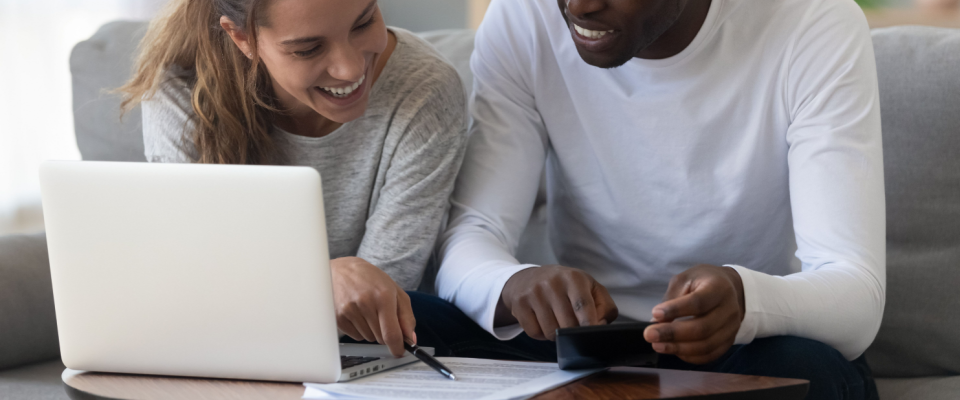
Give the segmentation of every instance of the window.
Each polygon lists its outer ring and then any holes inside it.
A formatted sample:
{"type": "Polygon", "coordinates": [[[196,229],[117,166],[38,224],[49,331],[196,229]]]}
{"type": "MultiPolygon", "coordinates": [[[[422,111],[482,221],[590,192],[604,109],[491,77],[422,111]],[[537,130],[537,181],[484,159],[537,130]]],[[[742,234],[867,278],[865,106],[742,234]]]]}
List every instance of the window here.
{"type": "Polygon", "coordinates": [[[37,170],[40,163],[48,159],[79,159],[73,127],[71,81],[68,62],[71,49],[76,43],[90,37],[104,23],[119,19],[149,19],[164,4],[165,0],[0,0],[0,105],[0,233],[42,231],[37,170]]]}

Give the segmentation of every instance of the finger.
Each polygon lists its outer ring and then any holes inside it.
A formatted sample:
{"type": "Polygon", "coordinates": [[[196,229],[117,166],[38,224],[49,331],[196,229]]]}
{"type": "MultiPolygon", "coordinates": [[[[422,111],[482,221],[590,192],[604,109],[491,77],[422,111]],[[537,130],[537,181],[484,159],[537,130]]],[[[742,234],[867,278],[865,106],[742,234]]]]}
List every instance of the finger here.
{"type": "Polygon", "coordinates": [[[652,346],[657,353],[666,354],[671,354],[679,356],[700,357],[707,356],[713,353],[719,348],[728,348],[733,343],[727,335],[719,334],[700,341],[686,342],[669,342],[653,343],[652,346]]]}
{"type": "Polygon", "coordinates": [[[690,293],[674,299],[666,301],[654,307],[653,312],[653,316],[659,321],[668,322],[681,317],[703,315],[717,307],[721,304],[724,297],[720,291],[716,290],[711,286],[705,286],[690,293]]]}
{"type": "Polygon", "coordinates": [[[400,327],[403,333],[404,338],[410,339],[413,345],[417,343],[417,339],[415,330],[416,326],[416,320],[412,308],[410,297],[406,292],[400,290],[397,297],[398,312],[400,327]]]}
{"type": "Polygon", "coordinates": [[[359,333],[362,339],[357,339],[373,343],[376,343],[376,337],[370,329],[368,324],[360,311],[358,307],[354,307],[350,312],[345,314],[351,324],[359,333]]]}
{"type": "Polygon", "coordinates": [[[337,321],[339,330],[355,341],[360,341],[364,340],[362,336],[350,320],[345,316],[337,316],[337,321]]]}
{"type": "Polygon", "coordinates": [[[361,306],[362,315],[369,329],[374,336],[374,342],[384,344],[379,319],[378,311],[375,304],[367,304],[361,306]]]}
{"type": "Polygon", "coordinates": [[[671,322],[652,325],[646,328],[644,332],[644,337],[649,342],[692,342],[704,340],[718,333],[725,326],[725,322],[732,321],[734,318],[732,313],[723,311],[718,308],[712,312],[700,317],[689,319],[675,320],[671,322]]]}
{"type": "Polygon", "coordinates": [[[573,289],[568,291],[568,298],[576,318],[579,326],[588,326],[599,325],[599,319],[601,318],[598,314],[598,308],[594,298],[594,286],[590,279],[576,279],[573,283],[573,289]]]}
{"type": "MultiPolygon", "coordinates": [[[[664,295],[662,304],[670,300],[676,299],[689,293],[690,291],[691,280],[687,278],[688,274],[684,273],[673,276],[669,282],[667,290],[664,295]]],[[[653,318],[654,322],[668,322],[662,314],[658,314],[656,306],[653,311],[653,318]]]]}
{"type": "Polygon", "coordinates": [[[399,320],[397,302],[397,296],[387,296],[380,304],[378,312],[378,320],[381,331],[380,337],[384,340],[380,343],[387,345],[391,353],[396,357],[400,357],[404,354],[403,335],[399,320]]]}
{"type": "Polygon", "coordinates": [[[546,340],[545,337],[534,312],[530,307],[524,306],[517,306],[512,310],[512,314],[518,321],[520,325],[530,338],[538,340],[546,340]]]}
{"type": "Polygon", "coordinates": [[[601,321],[603,321],[602,325],[612,322],[618,318],[618,308],[606,288],[598,283],[594,283],[593,296],[597,312],[600,316],[601,321]]]}
{"type": "Polygon", "coordinates": [[[681,357],[686,357],[697,361],[697,363],[703,363],[713,361],[727,351],[733,344],[736,332],[733,330],[726,329],[702,341],[686,342],[671,342],[653,343],[652,346],[655,351],[662,354],[672,354],[681,357]]]}
{"type": "Polygon", "coordinates": [[[551,341],[555,340],[556,330],[559,325],[557,321],[552,308],[547,301],[538,298],[533,301],[532,307],[543,334],[546,339],[551,341]]]}
{"type": "MultiPolygon", "coordinates": [[[[566,295],[554,290],[548,290],[545,295],[549,302],[551,310],[554,314],[554,318],[558,323],[558,327],[563,328],[580,326],[577,316],[574,310],[574,306],[571,302],[571,298],[566,295]]],[[[589,292],[584,296],[579,296],[575,294],[571,294],[571,296],[578,297],[589,297],[589,292]]]]}

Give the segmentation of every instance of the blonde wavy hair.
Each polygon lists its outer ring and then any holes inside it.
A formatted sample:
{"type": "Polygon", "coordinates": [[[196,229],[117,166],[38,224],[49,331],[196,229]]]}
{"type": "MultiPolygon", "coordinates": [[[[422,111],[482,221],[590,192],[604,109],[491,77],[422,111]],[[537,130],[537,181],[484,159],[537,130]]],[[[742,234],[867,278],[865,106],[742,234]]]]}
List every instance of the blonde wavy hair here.
{"type": "Polygon", "coordinates": [[[125,85],[117,90],[125,96],[121,108],[125,113],[152,97],[169,76],[168,71],[175,67],[192,72],[196,79],[192,83],[192,105],[195,115],[194,132],[188,132],[183,140],[190,140],[196,149],[198,163],[223,164],[267,164],[274,155],[275,148],[269,134],[273,118],[278,109],[272,91],[268,74],[259,61],[257,47],[257,27],[265,25],[264,6],[267,0],[173,0],[159,17],[152,21],[141,44],[135,74],[125,85]],[[250,38],[252,60],[243,54],[220,24],[221,16],[226,16],[250,38]]]}

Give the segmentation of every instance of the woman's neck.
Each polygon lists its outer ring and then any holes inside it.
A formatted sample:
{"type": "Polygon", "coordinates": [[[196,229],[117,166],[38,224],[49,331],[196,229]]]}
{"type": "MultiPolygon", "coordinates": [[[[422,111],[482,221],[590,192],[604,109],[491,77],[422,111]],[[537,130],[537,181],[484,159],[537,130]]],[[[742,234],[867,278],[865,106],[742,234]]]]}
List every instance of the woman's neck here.
{"type": "MultiPolygon", "coordinates": [[[[344,123],[339,123],[326,118],[310,108],[300,104],[300,110],[291,113],[278,115],[275,121],[275,125],[287,132],[297,135],[302,136],[319,138],[328,135],[341,127],[344,123]]],[[[397,40],[396,36],[393,32],[388,30],[388,45],[382,54],[378,57],[374,71],[374,78],[370,85],[371,89],[381,75],[397,44],[397,40]]]]}

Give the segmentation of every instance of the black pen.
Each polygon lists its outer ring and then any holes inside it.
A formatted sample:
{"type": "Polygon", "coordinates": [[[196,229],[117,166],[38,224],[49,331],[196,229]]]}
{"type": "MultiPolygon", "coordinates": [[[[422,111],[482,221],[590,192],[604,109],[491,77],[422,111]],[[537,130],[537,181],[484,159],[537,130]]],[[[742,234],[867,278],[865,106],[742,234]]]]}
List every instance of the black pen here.
{"type": "Polygon", "coordinates": [[[456,380],[455,374],[429,354],[421,349],[415,344],[412,345],[408,343],[404,342],[404,348],[415,356],[420,360],[444,376],[452,380],[456,380]]]}

